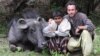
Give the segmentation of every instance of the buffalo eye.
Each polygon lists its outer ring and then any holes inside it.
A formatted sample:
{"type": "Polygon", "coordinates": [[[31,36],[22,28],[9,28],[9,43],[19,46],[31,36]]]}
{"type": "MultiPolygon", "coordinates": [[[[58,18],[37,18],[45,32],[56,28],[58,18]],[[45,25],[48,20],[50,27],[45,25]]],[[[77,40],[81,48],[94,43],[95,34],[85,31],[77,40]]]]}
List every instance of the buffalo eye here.
{"type": "Polygon", "coordinates": [[[30,29],[31,33],[37,31],[35,30],[37,29],[34,28],[30,29]]]}

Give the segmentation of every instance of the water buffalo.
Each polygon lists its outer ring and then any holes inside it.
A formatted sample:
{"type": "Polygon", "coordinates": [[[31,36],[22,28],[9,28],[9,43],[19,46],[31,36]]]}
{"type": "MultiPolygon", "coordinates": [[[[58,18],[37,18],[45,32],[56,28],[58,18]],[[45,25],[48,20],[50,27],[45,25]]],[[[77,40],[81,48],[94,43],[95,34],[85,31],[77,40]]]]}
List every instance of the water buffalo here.
{"type": "Polygon", "coordinates": [[[8,36],[9,46],[11,51],[15,51],[19,49],[19,47],[23,49],[24,50],[33,50],[34,49],[39,51],[39,50],[43,49],[45,43],[45,39],[43,35],[42,29],[46,26],[46,21],[37,14],[35,10],[31,9],[26,9],[22,11],[20,15],[21,16],[14,16],[10,24],[9,33],[8,31],[8,36]]]}

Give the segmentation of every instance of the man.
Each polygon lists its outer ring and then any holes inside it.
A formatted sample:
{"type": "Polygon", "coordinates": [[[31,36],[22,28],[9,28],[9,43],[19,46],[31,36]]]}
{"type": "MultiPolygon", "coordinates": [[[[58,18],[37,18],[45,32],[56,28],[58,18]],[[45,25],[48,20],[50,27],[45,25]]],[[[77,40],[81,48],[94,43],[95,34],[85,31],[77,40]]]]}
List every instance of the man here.
{"type": "Polygon", "coordinates": [[[74,55],[78,56],[81,56],[81,55],[76,55],[79,50],[82,50],[82,55],[83,56],[89,56],[91,52],[93,47],[91,46],[93,45],[92,42],[94,35],[94,30],[95,28],[93,24],[84,13],[78,12],[78,9],[76,3],[73,1],[69,1],[66,5],[66,10],[68,14],[69,15],[64,16],[66,19],[67,17],[71,24],[71,32],[70,30],[71,37],[68,43],[68,47],[67,45],[69,52],[70,52],[72,56],[76,56],[74,55]]]}
{"type": "Polygon", "coordinates": [[[53,14],[53,19],[50,19],[49,22],[48,26],[44,28],[43,33],[44,31],[44,35],[48,38],[49,38],[48,45],[50,51],[58,52],[63,53],[67,53],[67,45],[69,34],[69,32],[71,28],[71,26],[69,22],[66,18],[63,18],[63,13],[61,11],[57,10],[58,11],[54,11],[53,14]]]}

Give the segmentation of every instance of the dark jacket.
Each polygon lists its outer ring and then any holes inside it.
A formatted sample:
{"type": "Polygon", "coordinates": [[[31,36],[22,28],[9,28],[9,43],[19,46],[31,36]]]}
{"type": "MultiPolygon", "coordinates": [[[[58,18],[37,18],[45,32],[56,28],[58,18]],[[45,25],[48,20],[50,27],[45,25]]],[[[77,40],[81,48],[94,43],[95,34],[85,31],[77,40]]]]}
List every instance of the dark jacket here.
{"type": "MultiPolygon", "coordinates": [[[[94,31],[95,27],[91,21],[89,18],[88,20],[88,18],[84,13],[78,12],[74,17],[70,17],[67,15],[63,16],[65,17],[69,20],[71,24],[71,28],[72,28],[70,33],[72,34],[70,35],[74,37],[77,36],[75,33],[76,28],[79,26],[85,26],[86,24],[87,28],[87,29],[93,37],[94,33],[94,31]]],[[[82,32],[81,30],[80,33],[82,32]]]]}

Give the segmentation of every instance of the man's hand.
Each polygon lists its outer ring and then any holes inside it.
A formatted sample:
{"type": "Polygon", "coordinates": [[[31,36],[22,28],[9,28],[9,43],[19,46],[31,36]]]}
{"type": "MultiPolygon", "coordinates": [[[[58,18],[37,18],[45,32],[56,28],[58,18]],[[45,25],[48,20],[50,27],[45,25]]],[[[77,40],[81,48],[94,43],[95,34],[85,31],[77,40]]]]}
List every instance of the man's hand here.
{"type": "Polygon", "coordinates": [[[51,17],[48,21],[49,24],[51,24],[53,20],[51,17]]]}
{"type": "Polygon", "coordinates": [[[76,36],[77,35],[81,34],[78,32],[81,30],[83,30],[87,29],[87,26],[78,26],[75,32],[76,36]]]}
{"type": "Polygon", "coordinates": [[[79,33],[80,29],[78,27],[75,32],[76,36],[77,35],[81,34],[79,33]]]}
{"type": "Polygon", "coordinates": [[[78,26],[78,28],[82,30],[87,29],[87,26],[78,26]]]}

